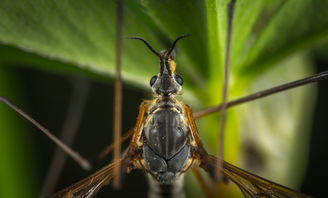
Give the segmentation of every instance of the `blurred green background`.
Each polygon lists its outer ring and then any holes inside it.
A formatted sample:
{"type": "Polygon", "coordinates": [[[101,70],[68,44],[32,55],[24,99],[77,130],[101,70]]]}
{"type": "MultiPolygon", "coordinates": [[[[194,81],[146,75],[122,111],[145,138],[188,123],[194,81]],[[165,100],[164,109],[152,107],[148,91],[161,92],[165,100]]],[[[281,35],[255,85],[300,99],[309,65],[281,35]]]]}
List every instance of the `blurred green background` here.
{"type": "MultiPolygon", "coordinates": [[[[88,83],[90,87],[87,103],[73,148],[90,158],[111,142],[112,118],[112,82],[115,52],[115,30],[116,2],[103,0],[95,1],[88,0],[78,1],[69,0],[51,1],[36,0],[30,1],[3,0],[0,7],[0,95],[6,97],[23,109],[58,136],[66,116],[70,98],[76,84],[88,83]]],[[[302,191],[315,196],[323,196],[326,182],[321,180],[327,164],[327,149],[326,120],[327,82],[321,82],[319,88],[313,85],[300,88],[236,107],[228,110],[227,130],[225,141],[225,160],[264,177],[293,188],[302,187],[302,191]],[[306,169],[308,158],[311,164],[306,169]]],[[[323,0],[245,0],[237,1],[233,26],[229,96],[230,100],[267,88],[304,77],[327,69],[328,2],[323,0]]],[[[188,33],[192,36],[179,42],[177,49],[177,71],[185,80],[182,99],[196,111],[220,103],[222,71],[225,52],[227,1],[204,1],[194,0],[184,1],[126,0],[124,7],[124,36],[142,36],[158,50],[167,48],[172,40],[179,35],[188,33]]],[[[55,148],[54,144],[2,103],[0,109],[0,197],[37,197],[55,148]]],[[[138,41],[124,39],[123,60],[124,93],[123,130],[127,131],[134,125],[139,105],[143,99],[151,98],[149,79],[158,72],[158,60],[138,41]]],[[[145,197],[147,184],[141,171],[136,171],[126,177],[122,191],[114,191],[106,186],[98,197],[136,196],[145,197]]],[[[197,121],[202,140],[209,152],[215,154],[218,136],[219,118],[217,114],[197,121]]],[[[88,175],[69,159],[56,189],[61,189],[88,175]]],[[[188,173],[186,183],[187,197],[202,197],[202,191],[192,175],[188,173]]],[[[239,193],[232,187],[213,186],[222,197],[235,196],[239,193]]]]}

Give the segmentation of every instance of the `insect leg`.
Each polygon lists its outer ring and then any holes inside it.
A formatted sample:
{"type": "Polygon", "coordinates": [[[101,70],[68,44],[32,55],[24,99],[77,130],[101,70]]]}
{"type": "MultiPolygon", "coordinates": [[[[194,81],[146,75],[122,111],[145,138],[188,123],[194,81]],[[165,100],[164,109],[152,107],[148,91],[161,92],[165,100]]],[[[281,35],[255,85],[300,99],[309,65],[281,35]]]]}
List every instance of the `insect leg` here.
{"type": "Polygon", "coordinates": [[[55,136],[47,129],[26,113],[12,103],[7,99],[3,97],[0,96],[0,102],[2,102],[16,112],[26,119],[28,121],[38,128],[39,130],[49,138],[59,147],[72,158],[84,169],[89,170],[91,167],[88,161],[85,159],[78,153],[72,149],[55,136]]]}
{"type": "MultiPolygon", "coordinates": [[[[219,140],[218,150],[218,154],[223,160],[223,147],[224,149],[223,143],[225,130],[226,116],[226,111],[228,95],[229,79],[230,62],[231,44],[231,38],[232,34],[233,22],[234,10],[236,1],[232,0],[228,5],[228,20],[227,25],[228,23],[227,32],[226,48],[225,57],[223,82],[222,97],[222,106],[220,119],[219,140]]],[[[220,171],[222,164],[221,160],[217,160],[218,166],[216,173],[216,179],[218,179],[222,177],[222,173],[220,171]]]]}
{"type": "Polygon", "coordinates": [[[201,174],[201,172],[200,172],[198,167],[196,168],[192,168],[193,175],[195,176],[197,180],[200,184],[203,192],[207,198],[213,198],[213,195],[210,190],[207,183],[206,182],[201,174]]]}
{"type": "MultiPolygon", "coordinates": [[[[115,162],[121,158],[121,139],[122,117],[122,81],[121,76],[122,58],[122,54],[123,32],[123,12],[124,0],[117,0],[116,17],[116,51],[116,58],[115,62],[116,68],[114,88],[114,124],[113,129],[114,135],[113,133],[114,145],[114,157],[113,161],[115,162]]],[[[120,165],[116,166],[118,167],[114,167],[114,175],[118,175],[114,179],[113,184],[114,188],[120,188],[120,165]]]]}
{"type": "MultiPolygon", "coordinates": [[[[100,162],[113,151],[114,148],[114,144],[111,144],[105,148],[97,155],[95,160],[94,161],[95,163],[100,162]]],[[[124,134],[120,140],[119,140],[121,144],[130,138],[133,134],[134,130],[132,129],[129,130],[129,131],[124,134]]]]}
{"type": "MultiPolygon", "coordinates": [[[[324,72],[319,73],[309,77],[294,81],[264,90],[248,95],[226,103],[226,107],[228,108],[237,105],[241,104],[261,98],[274,94],[293,88],[294,88],[311,83],[316,82],[323,80],[328,79],[328,71],[324,71],[324,72]]],[[[214,113],[222,110],[222,104],[213,107],[207,108],[198,112],[195,112],[193,115],[195,119],[214,113]]]]}
{"type": "MultiPolygon", "coordinates": [[[[79,126],[89,91],[90,86],[88,82],[79,78],[78,80],[72,81],[73,85],[73,92],[71,96],[66,117],[63,128],[62,133],[60,137],[61,141],[65,142],[66,145],[71,146],[79,126]]],[[[56,149],[48,170],[40,193],[40,197],[44,197],[49,194],[53,192],[56,185],[61,174],[63,168],[66,161],[67,156],[61,149],[57,147],[56,149]]]]}

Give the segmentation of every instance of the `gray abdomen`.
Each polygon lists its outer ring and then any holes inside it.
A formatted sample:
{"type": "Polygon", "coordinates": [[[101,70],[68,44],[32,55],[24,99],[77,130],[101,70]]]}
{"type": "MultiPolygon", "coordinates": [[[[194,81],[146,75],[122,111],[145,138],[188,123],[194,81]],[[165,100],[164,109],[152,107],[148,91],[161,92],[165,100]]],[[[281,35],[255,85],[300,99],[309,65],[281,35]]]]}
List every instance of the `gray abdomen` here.
{"type": "Polygon", "coordinates": [[[149,185],[148,198],[186,198],[185,193],[183,188],[183,184],[184,180],[183,176],[178,177],[172,184],[166,185],[161,184],[156,181],[151,177],[150,176],[148,177],[149,185]]]}

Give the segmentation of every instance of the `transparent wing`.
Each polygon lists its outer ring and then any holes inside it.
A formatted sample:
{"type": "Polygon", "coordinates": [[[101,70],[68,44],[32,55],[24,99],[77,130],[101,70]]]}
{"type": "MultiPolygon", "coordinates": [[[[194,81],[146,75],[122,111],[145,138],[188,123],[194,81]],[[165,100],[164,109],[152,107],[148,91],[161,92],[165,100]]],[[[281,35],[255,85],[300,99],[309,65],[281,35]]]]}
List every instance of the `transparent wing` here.
{"type": "Polygon", "coordinates": [[[110,183],[110,182],[113,178],[113,169],[118,166],[119,166],[122,161],[122,159],[118,161],[110,164],[93,174],[86,178],[48,197],[51,198],[57,198],[61,197],[68,198],[90,198],[95,197],[95,196],[100,189],[104,186],[110,183]]]}
{"type": "MultiPolygon", "coordinates": [[[[309,196],[301,193],[288,188],[263,178],[255,175],[239,168],[227,162],[223,161],[223,175],[232,181],[240,188],[243,193],[245,197],[260,198],[312,198],[309,196]]],[[[209,160],[205,164],[207,170],[212,174],[213,174],[218,159],[214,156],[209,156],[209,160]]]]}

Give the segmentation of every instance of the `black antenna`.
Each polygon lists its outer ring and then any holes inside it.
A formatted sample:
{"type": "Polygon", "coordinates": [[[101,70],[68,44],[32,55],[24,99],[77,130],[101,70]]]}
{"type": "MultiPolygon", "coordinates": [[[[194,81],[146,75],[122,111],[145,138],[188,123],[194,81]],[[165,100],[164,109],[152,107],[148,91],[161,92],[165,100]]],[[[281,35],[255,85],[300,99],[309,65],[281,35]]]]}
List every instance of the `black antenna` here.
{"type": "Polygon", "coordinates": [[[130,39],[140,40],[140,41],[144,42],[144,43],[154,54],[160,58],[161,58],[160,53],[157,52],[146,40],[140,37],[127,37],[130,39]]]}
{"type": "Polygon", "coordinates": [[[176,44],[180,39],[185,38],[191,35],[189,34],[185,34],[183,35],[182,35],[176,38],[171,47],[168,51],[167,50],[166,57],[167,57],[171,54],[174,49],[176,45],[176,44]]]}

